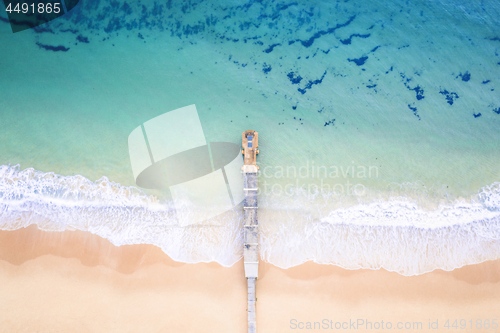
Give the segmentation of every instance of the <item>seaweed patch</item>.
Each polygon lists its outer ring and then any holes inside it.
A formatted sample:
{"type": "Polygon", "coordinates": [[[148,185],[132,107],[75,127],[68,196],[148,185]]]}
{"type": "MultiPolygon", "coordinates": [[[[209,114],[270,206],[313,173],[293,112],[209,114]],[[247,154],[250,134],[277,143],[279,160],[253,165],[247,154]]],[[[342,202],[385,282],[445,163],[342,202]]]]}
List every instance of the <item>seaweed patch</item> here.
{"type": "Polygon", "coordinates": [[[71,48],[66,48],[66,47],[59,45],[61,46],[53,46],[44,44],[37,42],[36,44],[41,48],[45,49],[46,50],[55,51],[53,52],[61,51],[66,52],[71,48]]]}
{"type": "Polygon", "coordinates": [[[54,31],[51,29],[47,27],[45,27],[35,26],[34,28],[33,26],[33,31],[35,31],[37,33],[42,33],[46,32],[54,34],[54,31]]]}
{"type": "Polygon", "coordinates": [[[77,35],[77,40],[80,42],[85,43],[89,43],[89,42],[88,38],[81,35],[79,35],[78,37],[77,35]]]}
{"type": "Polygon", "coordinates": [[[417,100],[420,100],[424,98],[425,97],[424,95],[424,91],[418,84],[414,89],[407,88],[416,92],[416,96],[417,100]]]}
{"type": "Polygon", "coordinates": [[[356,15],[354,15],[350,17],[348,21],[342,24],[338,24],[334,27],[331,28],[327,30],[322,30],[317,32],[311,37],[307,40],[301,40],[297,39],[291,43],[289,41],[289,45],[296,41],[300,41],[303,46],[306,47],[310,47],[314,42],[317,38],[319,38],[324,35],[333,33],[336,30],[343,27],[347,26],[355,19],[356,15]]]}
{"type": "Polygon", "coordinates": [[[360,35],[362,34],[352,34],[346,39],[340,40],[341,43],[345,45],[350,45],[352,41],[352,38],[355,37],[363,38],[367,38],[371,36],[370,34],[360,35]]]}
{"type": "Polygon", "coordinates": [[[406,78],[406,76],[402,73],[400,73],[400,75],[403,79],[407,79],[404,82],[405,87],[409,90],[414,91],[415,91],[417,100],[420,100],[426,97],[424,95],[424,90],[418,85],[415,87],[413,88],[412,89],[408,83],[412,80],[410,78],[406,78]]]}
{"type": "Polygon", "coordinates": [[[309,88],[310,90],[313,85],[321,84],[324,78],[327,73],[326,69],[325,71],[320,79],[317,79],[313,81],[309,80],[309,81],[305,87],[303,88],[305,89],[298,88],[298,90],[301,94],[305,94],[309,88]]]}
{"type": "Polygon", "coordinates": [[[263,69],[262,69],[265,74],[268,74],[272,69],[271,65],[267,65],[265,62],[263,65],[263,69]]]}
{"type": "Polygon", "coordinates": [[[461,77],[462,81],[467,82],[470,80],[471,76],[471,75],[467,70],[464,74],[460,73],[456,78],[461,77]]]}
{"type": "Polygon", "coordinates": [[[417,112],[417,108],[416,107],[412,107],[409,103],[408,106],[408,107],[419,120],[421,119],[417,112]]]}
{"type": "Polygon", "coordinates": [[[291,6],[297,6],[298,4],[297,2],[293,2],[293,3],[282,5],[281,7],[277,7],[278,12],[279,11],[284,10],[290,7],[291,6]]]}
{"type": "Polygon", "coordinates": [[[272,52],[273,50],[276,46],[280,46],[282,44],[278,43],[277,44],[273,44],[268,47],[268,48],[263,51],[263,52],[268,53],[272,52]]]}
{"type": "Polygon", "coordinates": [[[495,114],[500,114],[500,107],[492,110],[494,111],[493,112],[497,113],[495,114]]]}
{"type": "Polygon", "coordinates": [[[483,114],[479,113],[475,114],[477,113],[473,113],[474,118],[477,118],[481,116],[483,114]]]}
{"type": "Polygon", "coordinates": [[[293,72],[291,72],[287,74],[287,76],[293,85],[294,84],[299,84],[301,82],[302,78],[301,76],[297,74],[297,75],[293,72]]]}
{"type": "Polygon", "coordinates": [[[357,66],[361,66],[365,63],[368,58],[368,56],[363,56],[363,57],[355,59],[348,58],[347,60],[350,62],[354,62],[357,66]]]}
{"type": "Polygon", "coordinates": [[[454,92],[449,92],[445,89],[446,90],[441,90],[439,93],[445,96],[446,99],[448,104],[453,106],[454,100],[459,98],[458,94],[457,94],[454,92]]]}
{"type": "Polygon", "coordinates": [[[328,126],[331,125],[333,126],[336,119],[331,119],[333,120],[330,120],[326,122],[325,122],[324,126],[328,126]]]}
{"type": "Polygon", "coordinates": [[[70,32],[74,34],[77,34],[78,32],[78,30],[74,29],[63,29],[59,31],[64,32],[70,32]]]}

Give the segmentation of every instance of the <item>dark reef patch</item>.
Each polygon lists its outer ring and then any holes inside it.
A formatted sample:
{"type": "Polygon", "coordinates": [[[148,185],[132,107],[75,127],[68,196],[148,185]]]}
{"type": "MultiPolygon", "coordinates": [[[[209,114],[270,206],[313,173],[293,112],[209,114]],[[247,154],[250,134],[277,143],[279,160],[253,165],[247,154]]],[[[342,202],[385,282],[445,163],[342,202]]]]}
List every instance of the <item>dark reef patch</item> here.
{"type": "Polygon", "coordinates": [[[121,8],[120,9],[125,15],[129,15],[133,12],[131,7],[130,6],[127,2],[124,2],[121,8]]]}
{"type": "MultiPolygon", "coordinates": [[[[240,3],[216,3],[197,0],[189,1],[150,1],[133,2],[126,0],[89,0],[80,3],[79,7],[59,19],[40,28],[51,29],[56,33],[67,32],[75,34],[68,39],[81,46],[85,43],[96,43],[103,40],[114,43],[113,38],[129,38],[141,44],[147,35],[149,43],[169,35],[179,41],[181,48],[185,46],[210,43],[220,56],[218,67],[227,66],[237,70],[257,73],[256,80],[262,81],[266,76],[270,79],[276,75],[281,80],[289,79],[290,85],[284,81],[289,96],[284,114],[291,108],[297,109],[298,96],[304,97],[313,105],[317,97],[315,93],[324,92],[325,85],[335,80],[338,84],[349,84],[349,88],[355,89],[359,86],[359,92],[370,95],[381,94],[377,79],[384,73],[390,74],[383,77],[397,83],[399,70],[397,63],[391,61],[385,62],[380,73],[372,73],[353,86],[346,82],[337,81],[342,77],[344,65],[359,74],[369,74],[368,66],[378,62],[378,47],[384,54],[386,44],[374,42],[379,30],[387,29],[388,22],[373,23],[369,28],[356,26],[361,17],[349,4],[333,3],[330,12],[327,8],[296,0],[278,1],[246,0],[240,3]],[[363,43],[361,50],[342,59],[342,64],[335,64],[331,54],[343,48],[351,48],[363,43]],[[226,61],[231,50],[244,42],[251,52],[240,52],[232,55],[236,58],[226,61]],[[271,60],[270,55],[276,48],[283,60],[271,60]],[[310,66],[315,60],[320,67],[308,72],[305,62],[310,66]],[[355,64],[359,69],[352,67],[346,60],[355,64]],[[314,87],[324,82],[323,87],[314,87]],[[364,67],[370,58],[370,65],[364,67]],[[359,58],[350,58],[357,54],[359,58]],[[287,67],[290,62],[295,65],[287,67]],[[330,75],[325,82],[326,75],[330,75]]],[[[423,73],[421,78],[413,70],[407,72],[411,80],[402,80],[410,91],[406,96],[408,107],[418,118],[420,111],[424,112],[418,101],[424,99],[424,89],[430,89],[423,73]]],[[[69,47],[75,48],[71,43],[39,41],[39,47],[49,51],[70,51],[69,47]]],[[[471,79],[470,71],[465,72],[468,66],[464,64],[447,75],[456,83],[460,82],[454,76],[461,74],[460,79],[466,82],[471,79]]],[[[316,120],[320,124],[328,119],[333,124],[328,103],[324,112],[320,105],[307,108],[325,114],[325,118],[316,120]]],[[[455,93],[442,91],[451,106],[458,97],[455,93]]],[[[405,42],[389,41],[391,47],[408,48],[405,42]]],[[[411,119],[411,115],[400,102],[401,114],[411,119]]],[[[499,106],[495,104],[480,111],[485,113],[499,106]]],[[[485,38],[499,41],[498,34],[485,38]]],[[[495,78],[486,89],[494,88],[495,78]]],[[[485,42],[492,47],[500,44],[485,42]]],[[[275,95],[274,88],[267,93],[275,95]]],[[[478,83],[482,81],[479,77],[475,77],[478,83]]],[[[495,65],[490,56],[490,65],[495,65]]],[[[301,108],[307,107],[305,100],[301,108]]]]}
{"type": "Polygon", "coordinates": [[[483,83],[481,84],[486,84],[490,82],[490,80],[486,80],[481,82],[483,83]]]}
{"type": "MultiPolygon", "coordinates": [[[[205,26],[204,22],[193,26],[189,25],[189,24],[183,27],[183,34],[186,36],[195,35],[205,30],[205,26]]],[[[226,40],[230,41],[233,40],[229,38],[226,40]]],[[[236,42],[238,41],[237,39],[236,42]]]]}
{"type": "Polygon", "coordinates": [[[54,31],[51,29],[47,27],[38,26],[34,26],[36,27],[33,27],[33,31],[35,31],[37,33],[44,33],[46,32],[54,34],[54,31]]]}
{"type": "Polygon", "coordinates": [[[448,104],[453,106],[454,100],[459,98],[458,94],[457,94],[454,92],[449,92],[445,89],[446,90],[441,90],[439,93],[445,96],[446,99],[448,104]]]}
{"type": "Polygon", "coordinates": [[[355,37],[364,38],[362,39],[367,38],[371,36],[370,34],[360,35],[362,34],[352,34],[346,39],[340,40],[341,43],[345,45],[350,45],[352,41],[352,38],[355,37]]]}
{"type": "Polygon", "coordinates": [[[104,28],[104,30],[106,33],[110,33],[114,31],[117,31],[123,28],[123,26],[120,18],[113,17],[108,21],[108,25],[104,28]]]}
{"type": "Polygon", "coordinates": [[[363,57],[355,59],[348,58],[347,60],[350,62],[354,62],[357,66],[361,66],[365,63],[368,58],[368,56],[363,56],[363,57]]]}
{"type": "Polygon", "coordinates": [[[277,10],[280,11],[284,10],[290,7],[291,6],[297,6],[298,4],[297,2],[293,2],[293,3],[282,5],[281,8],[278,4],[277,10]]]}
{"type": "Polygon", "coordinates": [[[500,114],[500,107],[492,110],[494,111],[493,112],[497,113],[495,114],[500,114]]]}
{"type": "Polygon", "coordinates": [[[277,44],[273,44],[268,47],[268,48],[263,51],[263,52],[268,53],[272,52],[273,50],[276,46],[280,46],[282,44],[278,43],[277,44]]]}
{"type": "Polygon", "coordinates": [[[74,29],[62,29],[61,32],[70,32],[74,34],[77,34],[78,32],[78,30],[74,29]]]}
{"type": "Polygon", "coordinates": [[[470,80],[471,76],[471,75],[467,70],[464,74],[460,73],[456,78],[461,77],[462,81],[467,82],[470,80]]]}
{"type": "Polygon", "coordinates": [[[411,83],[411,79],[406,77],[404,74],[405,73],[400,73],[400,76],[403,78],[405,87],[409,90],[411,91],[415,91],[417,100],[420,100],[425,98],[424,94],[424,90],[418,85],[416,87],[412,88],[409,84],[410,81],[411,83]]]}
{"type": "MultiPolygon", "coordinates": [[[[316,39],[321,37],[321,36],[333,33],[336,30],[343,27],[347,26],[355,19],[356,15],[354,15],[350,17],[348,21],[342,24],[337,24],[336,26],[326,30],[322,30],[315,33],[313,36],[306,40],[300,40],[298,39],[293,42],[300,41],[303,46],[305,47],[309,47],[313,44],[316,39]]],[[[291,44],[290,41],[289,44],[291,44]]]]}
{"type": "Polygon", "coordinates": [[[412,107],[409,103],[408,106],[408,107],[419,120],[421,119],[417,112],[417,108],[416,107],[412,107]]]}
{"type": "Polygon", "coordinates": [[[78,37],[77,35],[77,40],[80,42],[85,43],[89,43],[89,42],[88,38],[81,35],[79,35],[78,37]]]}
{"type": "Polygon", "coordinates": [[[36,43],[40,48],[44,48],[43,49],[56,52],[59,51],[67,52],[70,48],[66,48],[66,47],[59,45],[61,46],[54,46],[43,44],[38,42],[36,43]]]}
{"type": "Polygon", "coordinates": [[[262,71],[266,74],[268,74],[272,69],[271,65],[267,65],[265,62],[263,65],[263,67],[262,71]]]}
{"type": "Polygon", "coordinates": [[[299,84],[301,82],[302,78],[301,76],[297,74],[296,76],[294,72],[291,72],[287,74],[287,76],[293,85],[294,84],[299,84]]]}
{"type": "Polygon", "coordinates": [[[298,91],[302,94],[305,94],[309,88],[310,90],[313,85],[321,84],[324,78],[327,73],[326,69],[325,71],[320,79],[312,80],[314,81],[309,80],[305,87],[303,89],[299,88],[298,87],[298,91]]]}
{"type": "Polygon", "coordinates": [[[473,113],[474,118],[477,118],[481,116],[483,114],[479,113],[475,114],[477,113],[473,113]]]}
{"type": "Polygon", "coordinates": [[[424,94],[424,90],[418,85],[414,88],[409,90],[412,90],[416,92],[416,96],[417,100],[420,100],[424,98],[425,97],[424,94]]]}
{"type": "Polygon", "coordinates": [[[333,126],[336,119],[331,119],[333,120],[330,120],[326,122],[325,122],[324,126],[328,126],[331,125],[333,126]]]}
{"type": "Polygon", "coordinates": [[[248,37],[243,39],[244,43],[247,43],[248,40],[256,40],[262,37],[260,36],[256,36],[252,37],[248,37]]]}

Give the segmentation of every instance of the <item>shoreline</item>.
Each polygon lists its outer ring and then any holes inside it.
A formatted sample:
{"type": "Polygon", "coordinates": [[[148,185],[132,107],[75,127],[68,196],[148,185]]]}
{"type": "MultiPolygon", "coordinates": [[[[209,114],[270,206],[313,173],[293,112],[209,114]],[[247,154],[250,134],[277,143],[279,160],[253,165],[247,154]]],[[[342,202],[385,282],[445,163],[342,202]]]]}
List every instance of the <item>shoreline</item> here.
{"type": "MultiPolygon", "coordinates": [[[[138,332],[246,332],[246,286],[242,260],[231,267],[223,267],[216,263],[187,264],[174,261],[154,245],[127,245],[116,247],[107,240],[84,231],[45,232],[33,225],[27,228],[10,231],[0,231],[0,332],[67,332],[138,332]]],[[[442,326],[449,320],[480,321],[500,319],[495,311],[500,300],[500,259],[447,271],[437,270],[421,275],[408,277],[383,270],[347,270],[334,266],[317,264],[310,262],[288,269],[282,269],[261,261],[257,286],[257,323],[259,332],[282,332],[335,330],[335,324],[361,320],[372,323],[422,323],[422,328],[403,329],[404,332],[438,331],[427,326],[437,322],[440,331],[451,331],[442,326]],[[308,323],[321,323],[324,328],[306,329],[308,323]],[[326,329],[324,320],[330,323],[331,328],[326,329]]],[[[491,330],[466,327],[468,332],[491,332],[491,330]]],[[[362,326],[356,330],[369,332],[371,328],[362,326]]]]}

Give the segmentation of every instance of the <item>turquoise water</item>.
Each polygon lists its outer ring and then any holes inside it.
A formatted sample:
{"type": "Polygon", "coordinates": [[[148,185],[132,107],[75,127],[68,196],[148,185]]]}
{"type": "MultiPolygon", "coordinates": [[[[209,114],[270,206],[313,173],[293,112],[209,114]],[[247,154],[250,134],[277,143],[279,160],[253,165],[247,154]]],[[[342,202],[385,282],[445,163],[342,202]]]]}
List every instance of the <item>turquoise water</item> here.
{"type": "MultiPolygon", "coordinates": [[[[83,1],[67,15],[39,27],[13,34],[0,5],[0,102],[1,228],[10,230],[33,224],[47,230],[83,229],[107,238],[116,244],[151,243],[159,246],[174,259],[187,262],[216,261],[229,267],[241,257],[240,219],[237,212],[225,215],[210,226],[182,228],[173,217],[168,192],[136,189],[128,153],[127,139],[132,130],[149,119],[187,105],[196,104],[207,141],[241,142],[241,132],[250,128],[259,131],[260,151],[261,257],[281,267],[290,267],[308,260],[350,268],[386,268],[406,275],[419,274],[438,268],[449,269],[500,257],[500,130],[500,36],[498,2],[462,1],[411,2],[325,1],[306,2],[236,1],[227,2],[83,1]]],[[[188,207],[176,215],[189,220],[188,207]]]]}

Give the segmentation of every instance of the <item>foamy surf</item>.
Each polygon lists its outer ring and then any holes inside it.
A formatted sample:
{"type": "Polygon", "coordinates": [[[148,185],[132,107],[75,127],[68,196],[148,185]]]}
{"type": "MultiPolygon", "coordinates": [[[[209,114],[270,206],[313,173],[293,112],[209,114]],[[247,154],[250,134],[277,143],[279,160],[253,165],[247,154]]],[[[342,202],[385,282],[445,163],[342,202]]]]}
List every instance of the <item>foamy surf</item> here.
{"type": "MultiPolygon", "coordinates": [[[[261,226],[260,254],[263,259],[279,267],[287,268],[309,261],[325,264],[333,264],[349,269],[367,268],[374,269],[384,268],[405,275],[417,275],[437,269],[451,270],[461,266],[500,258],[500,182],[483,188],[471,198],[440,205],[434,210],[424,210],[408,198],[400,197],[326,211],[314,206],[314,201],[308,202],[299,195],[281,201],[261,197],[262,207],[259,221],[261,226]]],[[[190,263],[215,261],[224,266],[231,266],[241,258],[242,239],[240,216],[237,211],[206,223],[184,227],[193,209],[188,204],[175,212],[167,202],[161,202],[133,187],[122,186],[103,177],[94,183],[82,176],[63,176],[30,169],[20,170],[19,166],[0,166],[0,230],[14,230],[34,224],[43,230],[56,231],[76,229],[93,233],[109,240],[115,245],[136,244],[152,244],[159,247],[174,260],[190,263]]]]}
{"type": "Polygon", "coordinates": [[[122,186],[103,177],[94,183],[82,176],[64,176],[37,171],[33,169],[20,170],[18,166],[0,166],[0,229],[13,230],[26,227],[32,224],[45,231],[59,231],[76,229],[93,233],[109,240],[115,245],[138,244],[152,244],[159,247],[174,260],[191,263],[216,261],[224,266],[232,266],[241,256],[241,240],[238,219],[217,221],[216,225],[197,225],[189,227],[182,227],[182,220],[189,219],[189,207],[174,212],[167,204],[162,204],[133,187],[122,186]]]}

